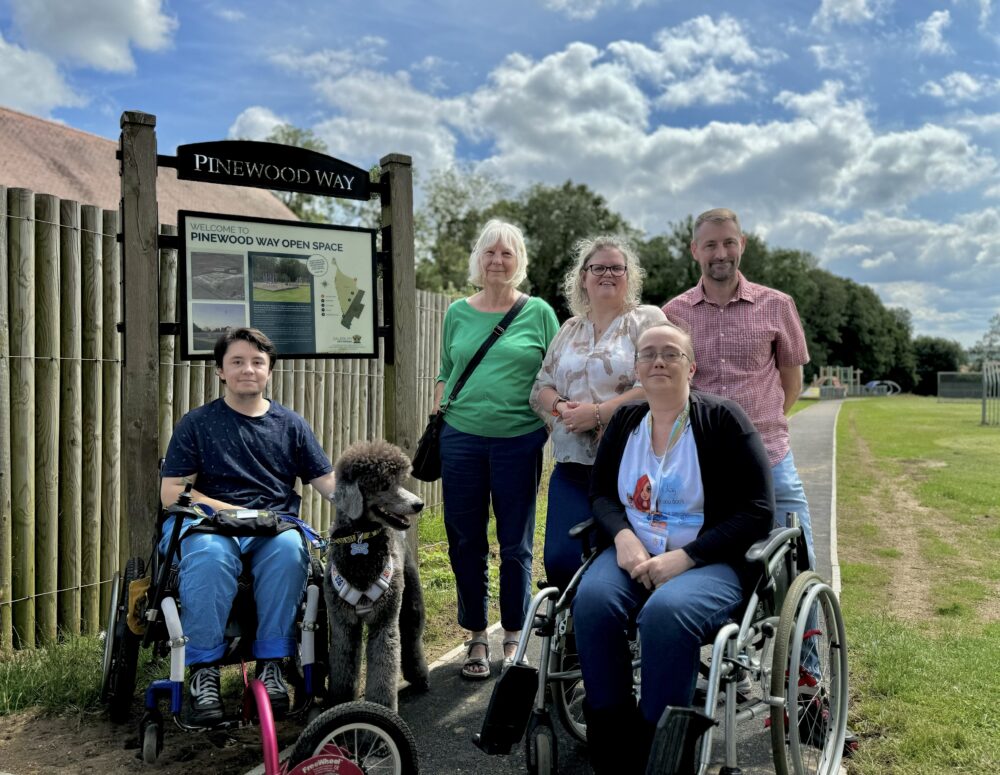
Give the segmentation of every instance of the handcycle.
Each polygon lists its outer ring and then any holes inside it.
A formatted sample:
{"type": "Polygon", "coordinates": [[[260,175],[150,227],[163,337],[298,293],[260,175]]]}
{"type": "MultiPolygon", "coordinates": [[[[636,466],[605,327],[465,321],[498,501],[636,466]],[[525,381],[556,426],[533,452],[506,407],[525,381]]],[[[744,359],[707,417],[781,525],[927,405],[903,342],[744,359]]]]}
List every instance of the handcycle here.
{"type": "MultiPolygon", "coordinates": [[[[411,731],[396,713],[370,702],[347,702],[319,713],[313,702],[322,695],[325,683],[327,626],[321,591],[323,566],[314,556],[310,560],[305,593],[299,612],[300,641],[295,666],[289,677],[295,689],[296,704],[288,716],[310,718],[286,762],[279,762],[274,716],[264,683],[247,675],[246,661],[252,658],[252,637],[242,637],[256,630],[256,613],[250,579],[242,576],[226,631],[226,651],[221,664],[242,663],[244,690],[240,713],[206,727],[188,724],[182,716],[186,640],[179,617],[177,557],[184,517],[204,517],[205,512],[192,503],[190,483],[174,505],[161,511],[148,564],[140,557],[130,558],[121,577],[114,577],[105,637],[101,696],[113,721],[120,723],[129,719],[136,685],[139,650],[151,647],[155,657],[169,657],[169,678],[152,681],[144,692],[144,711],[138,728],[143,761],[154,764],[163,748],[165,723],[159,705],[165,699],[173,723],[183,730],[222,729],[259,724],[261,732],[265,774],[329,771],[349,775],[382,773],[404,775],[418,772],[416,746],[411,731]],[[161,557],[158,544],[161,528],[170,516],[175,517],[167,549],[161,557]]],[[[243,510],[233,517],[252,521],[275,518],[272,513],[243,510]]]]}
{"type": "MultiPolygon", "coordinates": [[[[827,775],[838,772],[845,745],[848,695],[847,646],[843,620],[835,593],[818,575],[805,569],[805,546],[795,515],[789,515],[789,527],[777,528],[747,551],[746,560],[761,567],[760,579],[745,605],[715,635],[700,670],[705,680],[699,707],[667,708],[658,723],[647,767],[647,775],[704,775],[712,763],[717,708],[721,700],[724,763],[719,775],[738,775],[736,726],[756,718],[769,727],[771,750],[777,775],[827,775]]],[[[585,563],[564,592],[551,586],[537,593],[528,611],[532,627],[525,629],[513,663],[498,680],[481,730],[473,741],[486,753],[506,753],[524,737],[526,769],[533,775],[557,772],[557,742],[549,705],[573,738],[586,741],[582,704],[585,691],[575,655],[570,606],[577,584],[596,554],[590,547],[591,519],[573,528],[572,535],[584,538],[585,563]],[[540,636],[543,656],[538,669],[522,662],[530,637],[540,636]]],[[[633,667],[637,672],[641,664],[641,644],[634,642],[633,667]]]]}

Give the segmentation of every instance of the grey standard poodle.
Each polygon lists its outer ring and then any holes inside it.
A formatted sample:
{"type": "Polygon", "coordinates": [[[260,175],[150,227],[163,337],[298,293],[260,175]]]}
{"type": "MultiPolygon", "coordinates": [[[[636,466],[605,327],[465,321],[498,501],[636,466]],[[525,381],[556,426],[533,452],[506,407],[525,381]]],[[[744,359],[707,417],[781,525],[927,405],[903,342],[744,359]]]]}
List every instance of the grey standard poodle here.
{"type": "Polygon", "coordinates": [[[410,471],[410,461],[400,448],[382,440],[357,443],[347,448],[335,464],[336,484],[333,499],[337,515],[331,529],[324,586],[330,630],[330,702],[334,704],[356,700],[360,678],[362,630],[367,627],[365,699],[397,710],[398,672],[418,691],[428,688],[428,671],[422,644],[425,614],[415,559],[407,552],[403,532],[411,527],[423,506],[421,499],[402,486],[410,471]]]}

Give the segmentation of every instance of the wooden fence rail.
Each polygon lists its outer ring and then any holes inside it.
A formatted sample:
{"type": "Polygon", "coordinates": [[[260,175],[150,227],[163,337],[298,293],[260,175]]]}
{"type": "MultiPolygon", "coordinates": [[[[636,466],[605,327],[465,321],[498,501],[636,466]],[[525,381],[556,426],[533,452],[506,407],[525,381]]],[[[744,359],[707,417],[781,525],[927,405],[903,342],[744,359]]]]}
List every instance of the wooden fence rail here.
{"type": "MultiPolygon", "coordinates": [[[[128,516],[122,513],[121,476],[121,398],[121,255],[117,241],[118,213],[27,190],[0,186],[0,652],[51,642],[61,633],[94,633],[104,626],[111,578],[124,564],[129,549],[128,516]]],[[[384,358],[370,360],[278,359],[269,396],[305,416],[332,460],[353,441],[383,436],[384,358]]],[[[159,432],[162,456],[175,423],[189,410],[221,396],[222,387],[212,363],[179,361],[179,337],[159,337],[159,432]]],[[[430,410],[447,297],[417,290],[418,395],[409,397],[426,417],[430,410]]],[[[160,251],[159,314],[162,321],[177,320],[177,253],[171,249],[160,251]]],[[[301,516],[323,532],[331,526],[331,505],[306,488],[301,516]]],[[[426,504],[441,502],[440,484],[415,483],[426,504]]],[[[162,233],[177,233],[174,227],[162,226],[162,233]]]]}

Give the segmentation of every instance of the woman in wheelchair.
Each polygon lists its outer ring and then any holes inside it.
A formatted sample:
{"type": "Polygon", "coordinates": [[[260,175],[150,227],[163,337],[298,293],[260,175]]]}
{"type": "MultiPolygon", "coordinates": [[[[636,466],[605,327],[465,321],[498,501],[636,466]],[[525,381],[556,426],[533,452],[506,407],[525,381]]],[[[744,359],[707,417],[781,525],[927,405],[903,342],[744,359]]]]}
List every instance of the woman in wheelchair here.
{"type": "Polygon", "coordinates": [[[589,753],[596,774],[644,772],[655,725],[667,705],[690,706],[694,694],[700,648],[743,602],[760,575],[743,560],[748,547],[767,534],[773,519],[773,485],[764,445],[746,414],[732,401],[691,390],[690,381],[696,369],[690,336],[674,325],[665,321],[648,327],[637,340],[636,369],[648,402],[621,406],[608,425],[598,449],[591,482],[591,505],[606,547],[583,576],[572,608],[586,694],[584,706],[589,753]],[[642,649],[640,706],[634,700],[629,634],[638,628],[642,649]]]}

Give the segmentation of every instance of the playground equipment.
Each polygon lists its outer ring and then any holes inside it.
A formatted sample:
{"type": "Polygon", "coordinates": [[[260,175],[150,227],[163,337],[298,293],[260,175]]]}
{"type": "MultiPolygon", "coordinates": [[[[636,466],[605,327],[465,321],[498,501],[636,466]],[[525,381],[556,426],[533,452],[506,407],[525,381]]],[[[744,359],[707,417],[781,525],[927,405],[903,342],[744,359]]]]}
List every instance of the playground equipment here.
{"type": "Polygon", "coordinates": [[[1000,361],[987,361],[983,364],[982,379],[982,425],[1000,426],[1000,361]]]}

